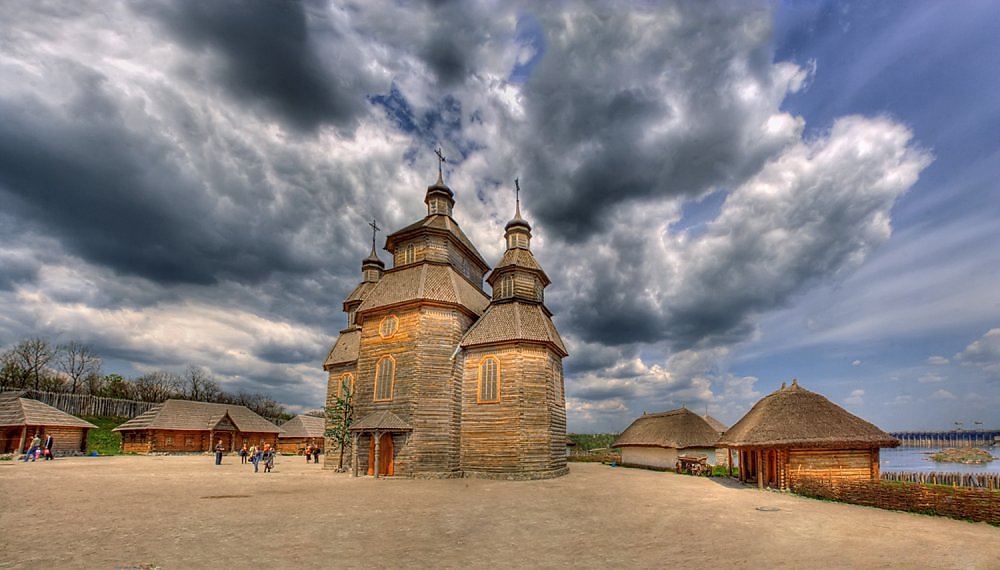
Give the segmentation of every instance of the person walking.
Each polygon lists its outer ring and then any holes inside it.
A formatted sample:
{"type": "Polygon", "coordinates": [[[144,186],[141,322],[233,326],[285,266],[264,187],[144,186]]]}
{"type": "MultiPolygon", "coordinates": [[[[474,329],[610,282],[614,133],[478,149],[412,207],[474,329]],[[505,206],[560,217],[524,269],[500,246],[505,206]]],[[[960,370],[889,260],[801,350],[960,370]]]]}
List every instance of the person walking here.
{"type": "Polygon", "coordinates": [[[215,447],[215,465],[221,465],[223,453],[225,449],[223,445],[222,439],[219,439],[217,444],[215,447]]]}
{"type": "Polygon", "coordinates": [[[313,448],[312,444],[309,444],[305,449],[304,453],[307,463],[310,463],[312,454],[313,448]]]}
{"type": "Polygon", "coordinates": [[[46,434],[46,438],[43,453],[45,460],[52,460],[54,457],[53,452],[53,448],[54,440],[51,434],[46,434]]]}
{"type": "Polygon", "coordinates": [[[264,472],[267,473],[271,472],[274,462],[274,451],[268,443],[264,444],[262,459],[264,462],[265,467],[264,472]]]}
{"type": "Polygon", "coordinates": [[[249,452],[248,451],[247,446],[248,445],[244,444],[241,449],[239,453],[239,454],[241,458],[241,464],[246,464],[249,452]]]}
{"type": "Polygon", "coordinates": [[[36,433],[33,438],[31,442],[30,446],[24,458],[24,462],[26,462],[30,459],[33,463],[36,459],[35,455],[41,445],[41,440],[40,435],[36,433]]]}
{"type": "Polygon", "coordinates": [[[314,463],[318,464],[319,462],[319,457],[321,449],[317,444],[313,448],[313,457],[314,463]]]}
{"type": "Polygon", "coordinates": [[[255,473],[259,471],[259,464],[262,458],[262,448],[255,446],[252,449],[251,461],[254,467],[254,471],[255,473]]]}

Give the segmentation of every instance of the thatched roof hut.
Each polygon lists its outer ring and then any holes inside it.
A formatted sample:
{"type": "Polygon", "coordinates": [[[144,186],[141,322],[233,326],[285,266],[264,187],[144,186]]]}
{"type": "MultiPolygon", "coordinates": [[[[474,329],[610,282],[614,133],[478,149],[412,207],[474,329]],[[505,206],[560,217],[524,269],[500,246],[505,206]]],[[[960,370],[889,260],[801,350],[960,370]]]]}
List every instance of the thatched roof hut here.
{"type": "Polygon", "coordinates": [[[667,469],[675,466],[678,454],[682,452],[688,455],[702,455],[712,464],[716,462],[715,448],[721,434],[726,427],[713,417],[699,415],[685,408],[662,413],[644,414],[635,420],[617,439],[610,447],[622,449],[622,464],[627,465],[667,469]]]}
{"type": "Polygon", "coordinates": [[[87,431],[97,426],[39,401],[21,397],[21,393],[16,391],[0,392],[0,453],[24,452],[26,446],[35,434],[51,434],[53,438],[53,448],[54,452],[86,451],[87,431]]]}
{"type": "Polygon", "coordinates": [[[213,448],[217,439],[222,439],[225,450],[230,451],[245,444],[250,445],[266,442],[276,445],[280,428],[244,406],[171,399],[124,423],[113,430],[123,434],[122,448],[124,452],[146,453],[153,452],[190,452],[207,451],[213,448]]]}
{"type": "Polygon", "coordinates": [[[746,481],[757,481],[759,486],[790,487],[796,477],[854,478],[878,478],[878,450],[882,447],[896,447],[899,442],[872,424],[848,412],[821,395],[802,388],[794,379],[790,387],[785,386],[763,398],[721,438],[719,444],[740,451],[740,479],[746,481]]]}
{"type": "Polygon", "coordinates": [[[301,453],[308,444],[322,448],[324,443],[325,420],[321,417],[306,415],[299,415],[281,425],[281,430],[278,436],[278,450],[283,453],[301,453]]]}

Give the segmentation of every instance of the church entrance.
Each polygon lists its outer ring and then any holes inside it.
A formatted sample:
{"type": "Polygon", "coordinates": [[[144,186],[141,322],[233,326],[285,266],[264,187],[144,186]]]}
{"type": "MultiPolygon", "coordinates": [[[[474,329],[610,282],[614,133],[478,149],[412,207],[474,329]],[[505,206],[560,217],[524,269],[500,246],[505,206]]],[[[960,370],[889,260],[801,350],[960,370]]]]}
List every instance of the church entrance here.
{"type": "MultiPolygon", "coordinates": [[[[379,437],[379,455],[378,459],[380,476],[392,476],[394,473],[394,467],[393,458],[394,454],[392,433],[386,432],[379,437]]],[[[374,435],[370,438],[367,475],[375,475],[375,459],[376,455],[375,443],[376,439],[374,435]]]]}

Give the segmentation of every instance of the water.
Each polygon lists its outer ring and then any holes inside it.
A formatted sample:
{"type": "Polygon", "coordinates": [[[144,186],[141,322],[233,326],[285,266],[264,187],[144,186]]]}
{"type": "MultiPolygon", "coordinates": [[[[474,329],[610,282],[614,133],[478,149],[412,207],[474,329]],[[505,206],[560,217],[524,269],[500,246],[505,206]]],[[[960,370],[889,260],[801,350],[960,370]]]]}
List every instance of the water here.
{"type": "MultiPolygon", "coordinates": [[[[941,447],[907,447],[902,446],[895,448],[884,448],[880,450],[880,469],[884,472],[890,471],[897,472],[935,472],[976,473],[1000,473],[1000,458],[983,465],[969,465],[958,463],[938,463],[929,459],[929,455],[941,450],[941,447]]],[[[986,449],[996,457],[1000,454],[1000,450],[996,447],[991,447],[986,449]]]]}

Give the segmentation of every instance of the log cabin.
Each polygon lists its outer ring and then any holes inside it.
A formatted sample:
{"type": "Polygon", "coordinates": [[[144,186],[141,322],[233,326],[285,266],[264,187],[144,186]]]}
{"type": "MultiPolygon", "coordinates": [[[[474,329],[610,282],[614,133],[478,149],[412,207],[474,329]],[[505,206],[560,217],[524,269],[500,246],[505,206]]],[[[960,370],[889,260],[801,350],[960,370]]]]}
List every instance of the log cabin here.
{"type": "Polygon", "coordinates": [[[307,446],[320,447],[322,452],[324,441],[325,422],[324,418],[307,415],[298,415],[280,426],[280,431],[278,435],[278,444],[277,448],[279,453],[285,453],[302,454],[307,446]]]}
{"type": "Polygon", "coordinates": [[[24,453],[35,435],[40,435],[44,440],[46,435],[53,435],[53,455],[86,452],[88,431],[98,426],[39,401],[21,397],[21,393],[16,391],[0,392],[0,453],[24,453]]]}
{"type": "Polygon", "coordinates": [[[879,448],[898,446],[898,441],[872,424],[848,412],[821,395],[804,389],[794,379],[790,387],[784,385],[755,404],[747,414],[724,433],[719,444],[735,451],[739,459],[739,479],[745,483],[756,483],[759,488],[791,489],[801,478],[821,478],[828,481],[849,480],[879,480],[879,448]]]}
{"type": "Polygon", "coordinates": [[[276,447],[280,428],[244,406],[170,399],[117,427],[113,430],[122,434],[121,450],[125,453],[158,453],[205,452],[213,449],[220,438],[227,453],[238,449],[242,446],[259,445],[266,442],[276,447]]]}
{"type": "MultiPolygon", "coordinates": [[[[518,193],[514,217],[505,225],[505,253],[492,270],[452,216],[455,200],[453,191],[444,184],[440,165],[437,182],[425,190],[426,217],[387,236],[384,248],[393,260],[390,270],[376,254],[374,222],[371,254],[362,262],[362,281],[342,303],[348,320],[323,365],[328,375],[327,406],[335,405],[338,396],[349,390],[354,411],[350,458],[354,475],[425,477],[472,477],[528,479],[555,477],[566,473],[566,423],[562,360],[568,354],[544,302],[544,289],[551,283],[530,249],[531,225],[521,216],[518,193]],[[483,278],[492,288],[489,294],[484,290],[483,278]]],[[[326,467],[335,467],[338,453],[327,453],[326,467]]],[[[327,441],[327,450],[335,449],[336,443],[327,441]]]]}
{"type": "Polygon", "coordinates": [[[710,416],[701,416],[685,408],[653,414],[644,414],[631,423],[610,447],[622,449],[622,465],[658,469],[674,469],[679,455],[705,457],[709,465],[716,465],[716,445],[726,428],[722,423],[710,416]]]}

